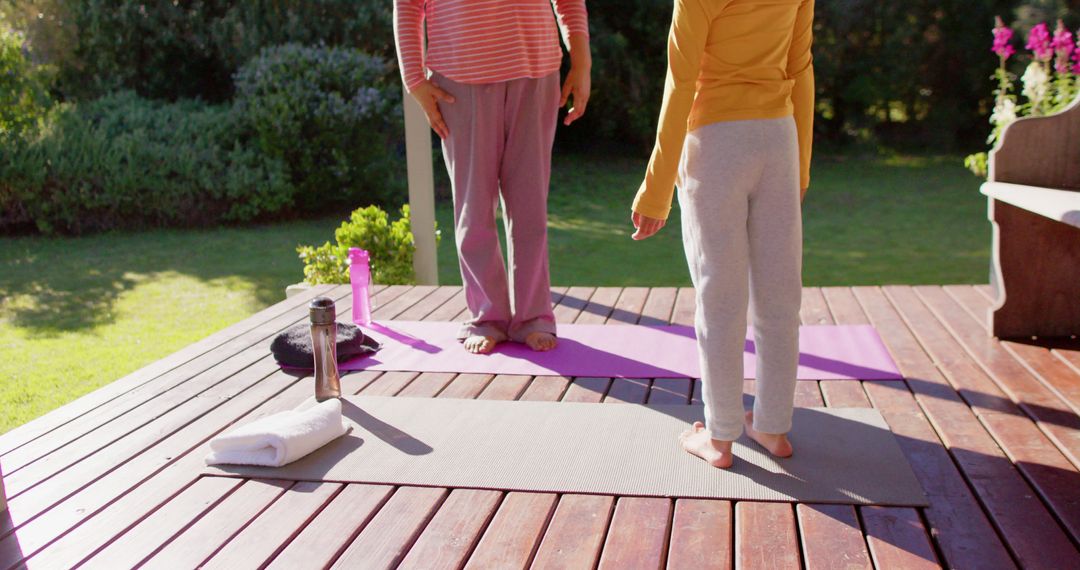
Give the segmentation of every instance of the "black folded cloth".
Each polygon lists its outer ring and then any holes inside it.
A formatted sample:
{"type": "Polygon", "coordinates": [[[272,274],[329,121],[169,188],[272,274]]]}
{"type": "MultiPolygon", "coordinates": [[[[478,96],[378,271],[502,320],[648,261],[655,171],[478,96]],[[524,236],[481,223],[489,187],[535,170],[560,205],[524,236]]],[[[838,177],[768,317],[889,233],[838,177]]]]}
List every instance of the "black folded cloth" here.
{"type": "MultiPolygon", "coordinates": [[[[296,325],[279,334],[273,341],[270,348],[278,363],[289,367],[306,368],[314,368],[314,360],[310,330],[310,325],[305,323],[296,325]]],[[[360,356],[373,354],[381,348],[380,344],[372,338],[365,335],[359,327],[349,324],[337,323],[336,349],[337,361],[340,363],[360,356]]]]}

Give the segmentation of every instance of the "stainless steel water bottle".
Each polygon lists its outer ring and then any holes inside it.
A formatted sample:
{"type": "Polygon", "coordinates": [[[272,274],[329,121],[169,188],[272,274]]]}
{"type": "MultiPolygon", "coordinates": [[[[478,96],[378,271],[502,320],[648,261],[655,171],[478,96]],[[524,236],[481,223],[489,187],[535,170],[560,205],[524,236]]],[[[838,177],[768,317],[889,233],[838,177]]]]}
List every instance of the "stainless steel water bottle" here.
{"type": "Polygon", "coordinates": [[[333,300],[326,297],[318,297],[310,302],[309,309],[315,376],[315,396],[317,401],[323,401],[332,398],[339,398],[341,394],[339,373],[337,364],[336,349],[336,308],[333,300]]]}

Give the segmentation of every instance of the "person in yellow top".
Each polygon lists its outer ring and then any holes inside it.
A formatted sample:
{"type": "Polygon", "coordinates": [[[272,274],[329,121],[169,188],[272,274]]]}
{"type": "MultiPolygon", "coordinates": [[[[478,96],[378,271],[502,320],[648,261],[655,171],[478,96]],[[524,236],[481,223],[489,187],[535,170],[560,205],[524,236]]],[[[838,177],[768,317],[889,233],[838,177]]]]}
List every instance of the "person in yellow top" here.
{"type": "Polygon", "coordinates": [[[733,464],[732,443],[743,431],[775,456],[786,457],[794,453],[789,439],[797,368],[802,249],[801,201],[809,184],[815,82],[811,54],[814,0],[676,0],[668,45],[669,64],[656,142],[645,177],[631,208],[636,241],[652,236],[665,225],[676,184],[681,207],[684,247],[696,293],[697,307],[695,322],[701,362],[705,423],[697,422],[680,437],[684,449],[717,467],[726,468],[733,464]],[[755,409],[745,413],[742,406],[743,360],[748,301],[752,308],[757,366],[755,409]]]}

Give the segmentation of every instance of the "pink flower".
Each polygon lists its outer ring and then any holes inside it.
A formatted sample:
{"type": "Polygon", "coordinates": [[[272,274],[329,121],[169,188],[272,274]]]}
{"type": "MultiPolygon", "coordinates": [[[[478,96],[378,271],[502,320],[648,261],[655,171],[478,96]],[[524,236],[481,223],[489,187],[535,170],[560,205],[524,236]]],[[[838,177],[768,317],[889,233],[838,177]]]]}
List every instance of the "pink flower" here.
{"type": "Polygon", "coordinates": [[[1076,35],[1077,40],[1077,44],[1073,52],[1073,59],[1075,63],[1072,70],[1074,74],[1080,75],[1080,29],[1078,29],[1076,35]]]}
{"type": "Polygon", "coordinates": [[[996,25],[993,31],[994,40],[992,50],[996,54],[1004,61],[1015,53],[1015,49],[1010,43],[1014,32],[1009,28],[1005,26],[1001,18],[997,16],[996,21],[996,25]]]}
{"type": "Polygon", "coordinates": [[[1048,28],[1045,23],[1042,23],[1032,28],[1028,36],[1027,42],[1025,47],[1033,52],[1037,60],[1042,61],[1049,61],[1053,56],[1054,52],[1050,45],[1050,36],[1048,28]]]}
{"type": "Polygon", "coordinates": [[[1066,29],[1062,21],[1059,20],[1051,43],[1051,47],[1056,55],[1055,64],[1056,71],[1060,73],[1068,73],[1070,70],[1070,64],[1071,56],[1075,48],[1072,33],[1066,29]]]}

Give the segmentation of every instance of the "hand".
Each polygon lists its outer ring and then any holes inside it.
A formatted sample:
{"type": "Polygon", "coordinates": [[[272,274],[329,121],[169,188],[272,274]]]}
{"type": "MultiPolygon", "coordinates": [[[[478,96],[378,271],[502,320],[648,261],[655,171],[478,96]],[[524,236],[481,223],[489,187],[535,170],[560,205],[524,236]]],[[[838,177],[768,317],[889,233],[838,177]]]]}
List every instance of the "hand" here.
{"type": "Polygon", "coordinates": [[[572,99],[572,106],[564,119],[564,125],[568,126],[584,115],[591,91],[591,69],[586,66],[572,65],[563,85],[561,97],[560,107],[564,106],[572,99]]]}
{"type": "Polygon", "coordinates": [[[647,217],[636,212],[632,213],[632,221],[636,230],[631,239],[639,241],[652,236],[666,225],[666,220],[647,217]]]}
{"type": "Polygon", "coordinates": [[[408,92],[417,101],[423,110],[431,127],[441,138],[449,137],[449,131],[438,107],[438,102],[454,103],[455,99],[452,95],[437,86],[429,80],[425,80],[408,92]]]}

